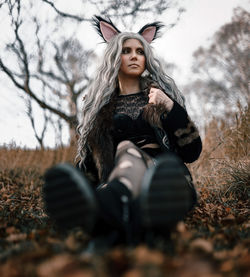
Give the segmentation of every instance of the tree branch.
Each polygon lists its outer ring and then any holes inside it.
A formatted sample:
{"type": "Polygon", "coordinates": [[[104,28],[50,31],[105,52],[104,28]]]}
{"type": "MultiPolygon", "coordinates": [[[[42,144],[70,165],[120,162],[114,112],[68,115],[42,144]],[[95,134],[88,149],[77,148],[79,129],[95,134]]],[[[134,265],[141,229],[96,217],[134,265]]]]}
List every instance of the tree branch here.
{"type": "Polygon", "coordinates": [[[34,78],[40,81],[40,83],[41,81],[44,87],[49,89],[53,94],[57,96],[61,99],[66,99],[67,95],[66,94],[62,94],[62,92],[58,90],[51,85],[47,82],[40,76],[35,74],[30,75],[31,78],[34,78]]]}
{"type": "Polygon", "coordinates": [[[88,86],[89,85],[85,85],[83,86],[76,91],[75,94],[77,97],[84,91],[85,91],[88,86]]]}
{"type": "Polygon", "coordinates": [[[25,85],[20,84],[14,77],[10,70],[5,66],[1,58],[0,59],[0,67],[3,71],[11,80],[15,86],[23,91],[27,94],[31,96],[42,108],[47,109],[56,114],[62,118],[67,122],[69,123],[75,118],[72,116],[68,116],[64,113],[60,111],[49,105],[43,101],[38,98],[32,91],[25,81],[25,85]]]}
{"type": "Polygon", "coordinates": [[[66,13],[63,12],[58,10],[52,2],[48,0],[42,0],[42,2],[46,3],[52,7],[56,12],[57,13],[61,16],[67,18],[73,19],[79,22],[88,21],[92,21],[92,19],[88,19],[78,16],[66,13]]]}
{"type": "Polygon", "coordinates": [[[65,83],[69,83],[69,79],[65,70],[64,69],[64,68],[61,62],[62,58],[61,59],[60,51],[58,47],[54,42],[53,45],[55,47],[56,51],[56,55],[54,57],[55,62],[59,70],[62,74],[65,79],[65,83]]]}
{"type": "Polygon", "coordinates": [[[26,104],[27,108],[26,114],[27,114],[30,120],[32,128],[34,132],[36,138],[42,149],[44,148],[44,144],[43,142],[46,130],[47,130],[47,126],[49,121],[49,118],[46,113],[46,110],[43,110],[44,120],[44,122],[41,134],[39,137],[39,135],[36,128],[35,123],[35,121],[32,106],[31,100],[30,96],[27,100],[26,104]]]}

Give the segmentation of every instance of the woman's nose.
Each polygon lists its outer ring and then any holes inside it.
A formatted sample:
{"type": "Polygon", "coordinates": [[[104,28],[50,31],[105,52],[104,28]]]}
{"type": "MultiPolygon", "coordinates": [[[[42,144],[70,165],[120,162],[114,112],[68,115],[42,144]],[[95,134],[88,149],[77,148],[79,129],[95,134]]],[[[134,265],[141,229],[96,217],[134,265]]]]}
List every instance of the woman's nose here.
{"type": "Polygon", "coordinates": [[[137,58],[137,54],[136,51],[132,51],[131,54],[131,59],[137,58]]]}

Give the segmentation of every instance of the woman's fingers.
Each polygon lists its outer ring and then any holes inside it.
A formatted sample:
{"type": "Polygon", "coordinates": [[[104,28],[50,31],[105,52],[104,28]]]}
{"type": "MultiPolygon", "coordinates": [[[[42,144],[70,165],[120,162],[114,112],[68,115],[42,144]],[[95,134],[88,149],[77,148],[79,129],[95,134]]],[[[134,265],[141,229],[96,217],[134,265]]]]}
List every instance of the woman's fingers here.
{"type": "Polygon", "coordinates": [[[161,90],[160,89],[151,87],[150,89],[149,96],[149,102],[147,103],[153,104],[157,104],[161,103],[165,104],[167,110],[170,111],[172,109],[173,105],[173,101],[161,90]]]}

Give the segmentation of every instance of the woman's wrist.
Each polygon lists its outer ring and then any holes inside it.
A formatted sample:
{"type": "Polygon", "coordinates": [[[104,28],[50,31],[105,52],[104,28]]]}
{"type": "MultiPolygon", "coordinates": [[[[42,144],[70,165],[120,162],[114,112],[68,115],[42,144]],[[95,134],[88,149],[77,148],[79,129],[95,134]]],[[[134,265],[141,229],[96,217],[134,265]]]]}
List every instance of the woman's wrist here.
{"type": "Polygon", "coordinates": [[[167,112],[170,112],[172,109],[174,105],[174,103],[171,99],[167,99],[169,100],[164,101],[164,104],[166,108],[167,112]]]}

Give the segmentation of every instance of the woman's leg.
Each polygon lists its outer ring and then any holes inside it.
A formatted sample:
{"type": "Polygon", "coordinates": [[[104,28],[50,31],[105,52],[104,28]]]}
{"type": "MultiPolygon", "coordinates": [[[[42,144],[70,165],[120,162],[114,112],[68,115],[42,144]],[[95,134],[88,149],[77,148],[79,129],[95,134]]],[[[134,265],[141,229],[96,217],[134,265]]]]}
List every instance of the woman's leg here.
{"type": "Polygon", "coordinates": [[[153,229],[164,233],[176,222],[184,217],[187,212],[194,203],[193,193],[190,193],[190,187],[183,173],[183,167],[181,163],[175,155],[166,155],[158,160],[155,167],[151,158],[130,142],[126,141],[119,144],[116,155],[116,164],[108,179],[108,183],[95,191],[91,187],[88,182],[77,169],[67,166],[53,168],[46,175],[46,180],[44,188],[46,205],[50,213],[57,223],[63,227],[72,227],[81,225],[86,230],[95,237],[112,233],[116,234],[116,241],[127,243],[133,243],[140,242],[143,236],[145,230],[153,229]]]}
{"type": "Polygon", "coordinates": [[[144,175],[147,169],[151,166],[153,166],[153,161],[151,157],[142,150],[135,145],[130,141],[123,141],[118,145],[115,157],[115,166],[108,179],[108,183],[113,180],[118,180],[126,186],[131,192],[135,199],[139,194],[142,181],[144,175]]]}
{"type": "Polygon", "coordinates": [[[149,156],[139,149],[132,143],[128,141],[124,141],[118,145],[116,156],[116,164],[114,169],[111,173],[107,184],[94,191],[89,184],[80,171],[67,164],[62,164],[52,168],[45,175],[44,195],[45,205],[49,214],[59,226],[65,229],[81,225],[86,230],[94,236],[97,236],[114,232],[118,233],[121,241],[128,242],[131,236],[131,204],[139,193],[141,181],[146,170],[152,162],[149,156]]]}
{"type": "Polygon", "coordinates": [[[106,226],[106,231],[116,229],[119,233],[121,240],[128,243],[135,243],[138,239],[138,235],[142,231],[139,218],[140,218],[140,214],[137,198],[140,192],[140,188],[144,174],[148,168],[153,165],[151,157],[149,156],[131,142],[129,141],[123,141],[118,145],[115,157],[115,166],[108,179],[108,183],[104,185],[96,191],[98,202],[100,205],[101,214],[94,231],[95,236],[105,229],[101,226],[106,226]]]}

